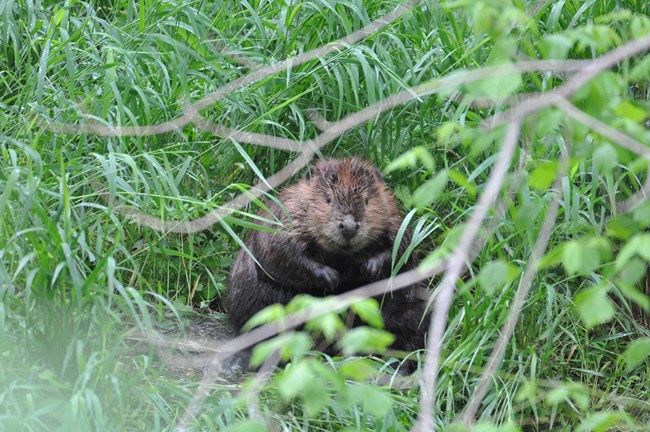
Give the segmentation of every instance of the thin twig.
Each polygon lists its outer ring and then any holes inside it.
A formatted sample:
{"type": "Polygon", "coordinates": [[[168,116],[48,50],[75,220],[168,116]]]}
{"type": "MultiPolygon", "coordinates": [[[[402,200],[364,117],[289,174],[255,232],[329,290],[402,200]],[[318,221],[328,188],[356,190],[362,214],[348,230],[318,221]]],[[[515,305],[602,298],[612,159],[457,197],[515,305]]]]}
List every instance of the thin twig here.
{"type": "Polygon", "coordinates": [[[250,347],[277,334],[283,330],[294,328],[324,314],[344,310],[359,300],[375,296],[385,292],[395,291],[410,286],[416,282],[440,272],[443,267],[441,264],[424,272],[418,269],[408,271],[391,278],[375,282],[360,288],[339,295],[333,298],[328,307],[324,308],[311,307],[302,312],[291,314],[280,322],[271,322],[241,335],[233,339],[223,342],[219,348],[219,352],[213,356],[212,360],[205,370],[204,375],[192,399],[175,429],[177,432],[188,430],[210,393],[211,389],[218,379],[222,366],[226,360],[236,352],[250,347]]]}
{"type": "Polygon", "coordinates": [[[307,113],[310,120],[319,130],[323,131],[328,129],[332,127],[333,123],[325,119],[317,110],[313,109],[307,109],[307,113]]]}
{"type": "Polygon", "coordinates": [[[465,409],[461,421],[468,425],[473,423],[479,407],[491,385],[505,353],[506,348],[512,336],[539,265],[553,230],[562,193],[561,183],[567,169],[568,161],[568,154],[565,149],[562,153],[560,172],[553,187],[554,191],[547,214],[539,233],[517,291],[509,314],[479,382],[465,409]]]}
{"type": "Polygon", "coordinates": [[[269,135],[256,133],[240,130],[236,130],[228,127],[222,126],[215,122],[208,120],[190,107],[187,111],[193,113],[193,122],[196,127],[203,131],[212,133],[225,138],[234,140],[240,143],[252,144],[260,146],[273,148],[278,150],[294,152],[298,152],[302,150],[302,144],[300,141],[269,135]]]}
{"type": "Polygon", "coordinates": [[[640,156],[650,160],[650,147],[643,144],[626,134],[612,127],[581,110],[564,98],[561,97],[556,100],[554,104],[569,116],[600,134],[610,139],[616,143],[640,156]]]}
{"type": "Polygon", "coordinates": [[[578,89],[602,72],[610,68],[626,59],[645,51],[650,48],[650,35],[640,39],[631,41],[613,50],[602,56],[592,60],[569,80],[559,87],[548,93],[541,94],[528,98],[504,113],[497,114],[485,122],[488,126],[493,127],[499,124],[505,123],[516,118],[520,119],[527,115],[549,106],[554,105],[562,98],[567,98],[574,94],[578,89]]]}
{"type": "Polygon", "coordinates": [[[447,318],[457,280],[467,259],[472,244],[480,230],[483,221],[496,198],[501,188],[520,136],[520,121],[515,120],[508,124],[500,151],[499,157],[487,181],[485,189],[478,202],[475,209],[467,223],[455,252],[449,260],[439,293],[435,302],[429,330],[427,344],[428,352],[423,370],[423,385],[421,399],[420,410],[414,430],[422,432],[434,431],[433,410],[437,374],[443,337],[446,327],[447,318]]]}

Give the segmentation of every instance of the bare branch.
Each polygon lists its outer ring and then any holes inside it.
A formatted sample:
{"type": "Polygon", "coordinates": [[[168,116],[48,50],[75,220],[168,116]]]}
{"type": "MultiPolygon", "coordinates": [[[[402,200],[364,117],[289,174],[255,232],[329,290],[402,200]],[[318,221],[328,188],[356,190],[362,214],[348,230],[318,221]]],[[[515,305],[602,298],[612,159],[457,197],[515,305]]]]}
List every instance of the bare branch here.
{"type": "Polygon", "coordinates": [[[250,69],[254,69],[263,65],[258,62],[233,51],[222,51],[221,53],[235,62],[250,69]]]}
{"type": "Polygon", "coordinates": [[[262,64],[254,60],[242,55],[238,52],[229,50],[226,42],[219,40],[212,40],[213,43],[216,49],[220,51],[222,55],[228,58],[234,62],[250,69],[254,69],[258,67],[262,66],[262,64]]]}
{"type": "MultiPolygon", "coordinates": [[[[312,140],[305,141],[302,145],[303,153],[282,170],[253,187],[248,195],[241,195],[229,202],[225,206],[197,219],[186,221],[170,221],[147,215],[134,209],[123,207],[115,208],[119,213],[141,224],[163,232],[190,233],[199,232],[208,228],[236,210],[241,208],[271,189],[276,187],[290,178],[307,165],[317,151],[337,138],[347,131],[374,118],[381,113],[420,97],[448,91],[450,87],[454,87],[491,77],[500,76],[527,71],[543,71],[554,67],[558,69],[571,70],[579,66],[585,66],[585,62],[569,62],[542,61],[502,65],[457,73],[438,79],[434,79],[420,85],[392,95],[336,122],[329,123],[329,128],[312,140]]],[[[187,115],[194,119],[195,105],[189,105],[187,115]]],[[[266,136],[252,133],[248,138],[263,140],[266,136]]],[[[289,147],[296,144],[290,140],[281,141],[289,147]]],[[[273,146],[270,142],[266,140],[266,145],[273,146]]]]}
{"type": "Polygon", "coordinates": [[[473,242],[480,230],[482,223],[493,204],[501,188],[520,136],[520,121],[513,121],[508,125],[497,162],[488,179],[484,190],[468,222],[454,254],[450,258],[441,286],[440,291],[434,305],[433,314],[430,325],[427,344],[428,351],[423,371],[423,385],[421,399],[420,410],[414,430],[423,432],[434,431],[433,410],[436,382],[443,336],[446,328],[447,318],[457,280],[468,257],[473,242]]]}
{"type": "MultiPolygon", "coordinates": [[[[192,107],[194,111],[199,111],[213,104],[227,95],[266,77],[292,68],[359,42],[400,18],[417,6],[420,0],[408,0],[392,11],[361,29],[343,38],[284,61],[271,65],[261,67],[229,83],[212,93],[193,103],[192,107]]],[[[51,131],[67,133],[92,133],[102,136],[141,136],[154,135],[173,131],[184,127],[194,119],[186,111],[182,116],[170,121],[148,126],[128,126],[114,127],[91,124],[71,125],[54,124],[48,127],[51,131]]]]}
{"type": "MultiPolygon", "coordinates": [[[[525,61],[517,63],[505,64],[470,70],[461,70],[439,79],[433,79],[425,83],[390,96],[386,101],[392,98],[391,104],[379,109],[382,101],[376,103],[366,108],[371,109],[375,115],[414,99],[437,93],[449,92],[449,88],[489,78],[504,76],[521,73],[551,71],[556,72],[562,72],[583,70],[593,61],[583,60],[566,60],[562,61],[547,60],[543,61],[525,61]]],[[[186,106],[183,115],[178,118],[167,122],[146,126],[107,126],[96,123],[72,124],[63,124],[57,123],[47,124],[43,123],[43,127],[55,133],[88,133],[100,136],[146,136],[164,133],[179,129],[193,122],[206,120],[196,113],[210,105],[203,102],[209,98],[216,97],[211,103],[216,102],[228,93],[220,94],[226,89],[241,80],[271,67],[267,66],[230,83],[222,88],[198,101],[186,106]]],[[[317,127],[322,130],[333,128],[336,123],[332,123],[317,115],[315,119],[317,127]]],[[[273,74],[284,70],[287,68],[264,74],[246,85],[273,74]]],[[[303,56],[299,56],[286,61],[295,61],[303,56]]],[[[545,102],[545,106],[554,102],[545,102]]]]}
{"type": "Polygon", "coordinates": [[[221,51],[221,54],[231,59],[232,61],[250,69],[255,69],[264,65],[256,61],[238,53],[239,52],[226,50],[225,49],[221,51]]]}
{"type": "Polygon", "coordinates": [[[553,187],[555,191],[551,200],[547,213],[518,288],[514,301],[506,322],[503,326],[498,339],[479,382],[465,409],[461,421],[468,425],[473,423],[479,407],[490,387],[503,358],[508,344],[512,336],[539,265],[553,230],[562,193],[561,183],[567,169],[568,161],[568,153],[563,150],[561,169],[553,187]]]}

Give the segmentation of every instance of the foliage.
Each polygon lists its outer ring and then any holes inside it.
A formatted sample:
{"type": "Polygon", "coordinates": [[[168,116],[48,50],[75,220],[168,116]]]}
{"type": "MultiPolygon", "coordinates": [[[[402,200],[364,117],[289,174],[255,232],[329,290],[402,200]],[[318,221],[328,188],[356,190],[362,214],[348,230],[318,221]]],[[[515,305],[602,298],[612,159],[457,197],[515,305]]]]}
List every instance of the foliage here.
{"type": "MultiPolygon", "coordinates": [[[[236,56],[258,64],[271,64],[334,41],[357,30],[398,6],[393,0],[234,1],[219,0],[7,1],[0,6],[0,421],[6,430],[168,430],[178,423],[197,386],[196,379],[169,371],[151,346],[138,353],[128,338],[134,328],[146,333],[170,320],[182,323],[182,311],[223,293],[231,261],[247,229],[255,225],[259,201],[206,232],[188,235],[157,232],[122,217],[115,204],[166,219],[185,220],[204,215],[287,164],[292,154],[208,134],[190,125],[162,134],[124,137],[50,131],[48,123],[83,123],[121,126],[160,124],[181,115],[185,101],[193,102],[251,71],[236,56]]],[[[615,205],[640,189],[647,177],[647,161],[552,106],[526,117],[519,148],[501,195],[506,208],[489,216],[497,227],[459,285],[446,332],[434,412],[437,425],[452,428],[470,397],[506,317],[553,194],[551,184],[562,175],[560,211],[549,244],[516,331],[472,430],[642,430],[650,424],[649,302],[646,274],[650,257],[650,206],[647,202],[624,214],[615,205]],[[564,173],[559,154],[569,152],[569,167],[564,173]]],[[[202,112],[210,121],[241,130],[306,141],[320,133],[306,113],[313,108],[332,122],[402,90],[443,77],[463,77],[469,69],[540,59],[589,60],[650,32],[645,2],[603,0],[568,2],[500,1],[425,1],[396,22],[358,43],[237,90],[202,112]]],[[[440,95],[415,99],[361,124],[321,150],[322,155],[361,155],[379,165],[403,204],[425,262],[437,262],[451,251],[498,157],[504,128],[485,129],[486,119],[506,112],[518,95],[551,91],[571,77],[570,73],[518,72],[445,88],[440,95]]],[[[216,385],[196,421],[203,430],[317,429],[338,430],[407,430],[414,424],[420,396],[418,386],[397,389],[399,356],[333,358],[312,352],[307,332],[322,332],[326,339],[340,339],[344,350],[362,353],[369,345],[380,352],[389,342],[371,300],[354,307],[369,325],[340,337],[345,312],[325,315],[294,334],[283,334],[287,366],[267,381],[216,385]]],[[[580,88],[570,101],[584,112],[647,145],[650,139],[647,122],[650,60],[642,56],[628,59],[580,88]]],[[[260,322],[288,311],[274,308],[260,322]]]]}

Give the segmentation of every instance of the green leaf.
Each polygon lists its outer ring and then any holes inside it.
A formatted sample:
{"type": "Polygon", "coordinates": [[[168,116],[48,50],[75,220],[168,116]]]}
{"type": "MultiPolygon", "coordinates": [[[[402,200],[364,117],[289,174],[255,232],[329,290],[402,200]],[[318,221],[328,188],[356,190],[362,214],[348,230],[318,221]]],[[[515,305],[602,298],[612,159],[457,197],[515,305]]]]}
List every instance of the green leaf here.
{"type": "Polygon", "coordinates": [[[343,332],[346,327],[338,314],[334,313],[329,313],[313,318],[306,323],[305,328],[310,331],[314,331],[322,333],[328,341],[332,341],[339,332],[343,332]]]}
{"type": "Polygon", "coordinates": [[[291,332],[282,334],[270,340],[259,343],[253,350],[251,358],[251,365],[255,367],[259,366],[276,351],[277,351],[282,361],[286,361],[293,357],[301,357],[313,347],[313,340],[304,332],[291,332]]]}
{"type": "Polygon", "coordinates": [[[275,304],[267,307],[258,312],[243,326],[243,330],[247,331],[252,329],[263,324],[275,321],[285,317],[286,315],[284,306],[279,304],[275,304]]]}
{"type": "Polygon", "coordinates": [[[450,431],[462,431],[464,432],[469,430],[470,432],[521,432],[522,429],[516,424],[510,421],[503,424],[499,426],[489,421],[481,421],[471,426],[468,430],[466,425],[458,423],[453,424],[450,431]]]}
{"type": "Polygon", "coordinates": [[[483,422],[479,422],[473,425],[469,430],[471,432],[498,432],[498,427],[494,424],[490,422],[484,421],[483,422]]]}
{"type": "Polygon", "coordinates": [[[627,91],[624,81],[618,74],[611,72],[604,72],[596,77],[577,91],[575,95],[576,99],[583,101],[584,105],[589,107],[589,112],[598,112],[604,108],[619,100],[623,94],[627,91]]]}
{"type": "Polygon", "coordinates": [[[558,163],[557,161],[544,161],[539,164],[532,172],[529,177],[529,185],[533,188],[538,190],[545,191],[549,188],[554,181],[557,175],[558,163]]]}
{"type": "Polygon", "coordinates": [[[280,394],[285,400],[290,401],[299,396],[305,410],[305,415],[309,418],[315,417],[321,410],[330,404],[330,392],[325,381],[322,376],[318,373],[318,369],[311,368],[315,365],[309,361],[300,361],[289,366],[285,370],[277,379],[278,390],[280,394]]]}
{"type": "Polygon", "coordinates": [[[540,270],[555,266],[561,264],[563,258],[564,250],[567,244],[564,243],[547,252],[543,257],[540,262],[539,267],[540,270]]]}
{"type": "Polygon", "coordinates": [[[597,249],[593,248],[585,241],[574,241],[567,243],[563,251],[562,262],[568,274],[573,275],[577,274],[586,275],[590,273],[600,265],[600,255],[597,249]]]}
{"type": "Polygon", "coordinates": [[[486,291],[490,296],[515,278],[519,269],[515,266],[502,260],[496,260],[488,263],[482,268],[478,276],[478,280],[482,289],[486,291]]]}
{"type": "Polygon", "coordinates": [[[286,313],[293,313],[301,311],[310,308],[327,307],[327,302],[331,302],[333,300],[330,298],[319,298],[304,294],[300,294],[295,296],[286,306],[286,313]]]}
{"type": "Polygon", "coordinates": [[[641,107],[637,106],[633,101],[626,100],[617,105],[614,111],[617,117],[626,118],[636,123],[640,123],[644,121],[648,116],[647,110],[641,107]]]}
{"type": "MultiPolygon", "coordinates": [[[[331,401],[329,392],[323,380],[319,378],[304,382],[303,383],[303,390],[301,395],[301,399],[305,410],[305,414],[307,418],[314,418],[325,408],[330,405],[331,401]]],[[[293,383],[296,385],[297,381],[293,383]]]]}
{"type": "Polygon", "coordinates": [[[393,171],[408,168],[418,168],[420,163],[430,172],[435,171],[435,161],[428,150],[421,146],[417,146],[406,152],[395,159],[385,168],[384,173],[389,173],[393,171]]]}
{"type": "Polygon", "coordinates": [[[303,384],[310,382],[316,379],[315,373],[310,369],[308,361],[301,361],[288,366],[279,376],[277,380],[278,390],[281,396],[286,400],[291,400],[297,397],[303,389],[303,384]]]}
{"type": "Polygon", "coordinates": [[[607,227],[607,235],[621,240],[626,240],[635,234],[639,232],[640,228],[633,218],[629,215],[624,215],[612,219],[608,222],[607,227]]]}
{"type": "Polygon", "coordinates": [[[224,429],[223,428],[224,432],[262,432],[267,430],[266,425],[260,422],[252,420],[246,420],[242,422],[230,425],[224,429]]]}
{"type": "Polygon", "coordinates": [[[570,35],[577,41],[577,50],[595,50],[600,53],[604,52],[618,43],[620,43],[620,39],[614,30],[608,26],[604,25],[587,25],[576,28],[570,35]]]}
{"type": "Polygon", "coordinates": [[[623,358],[626,365],[626,372],[630,372],[639,365],[644,362],[650,357],[650,338],[646,337],[635,340],[630,343],[623,354],[623,358]]]}
{"type": "Polygon", "coordinates": [[[623,282],[619,282],[618,286],[621,291],[623,295],[641,307],[646,313],[650,313],[650,298],[634,286],[634,285],[623,282]]]}
{"type": "Polygon", "coordinates": [[[395,336],[387,331],[361,326],[353,329],[345,333],[337,344],[345,355],[351,355],[357,353],[382,353],[395,341],[395,336]]]}
{"type": "Polygon", "coordinates": [[[629,76],[631,81],[644,81],[650,78],[650,57],[646,56],[638,61],[631,69],[629,76]]]}
{"type": "Polygon", "coordinates": [[[351,309],[364,321],[372,326],[376,328],[384,328],[384,323],[380,308],[379,303],[376,299],[369,298],[355,303],[351,305],[351,309]]]}
{"type": "Polygon", "coordinates": [[[380,419],[384,417],[391,412],[393,404],[393,400],[385,391],[380,388],[372,386],[359,384],[349,386],[348,391],[348,396],[353,403],[361,405],[364,412],[380,419]]]}
{"type": "Polygon", "coordinates": [[[569,394],[569,389],[566,385],[561,385],[551,390],[546,394],[545,401],[548,405],[553,406],[563,403],[568,400],[569,394]]]}
{"type": "Polygon", "coordinates": [[[621,282],[632,285],[637,284],[646,273],[648,270],[648,266],[645,262],[638,258],[633,258],[623,265],[623,266],[620,270],[619,276],[621,280],[621,282]]]}
{"type": "Polygon", "coordinates": [[[558,34],[544,35],[539,47],[543,59],[552,59],[563,60],[567,58],[569,51],[573,45],[573,40],[569,39],[566,35],[558,34]]]}
{"type": "Polygon", "coordinates": [[[412,207],[421,209],[426,207],[438,198],[445,188],[448,181],[448,175],[446,170],[440,172],[433,178],[423,184],[413,193],[412,202],[411,201],[412,207]]]}
{"type": "Polygon", "coordinates": [[[487,97],[496,101],[505,99],[513,94],[521,87],[522,82],[521,73],[512,73],[512,74],[489,78],[484,79],[464,86],[466,92],[472,96],[483,97],[487,97]]]}
{"type": "Polygon", "coordinates": [[[439,126],[436,132],[437,141],[441,143],[445,143],[447,141],[453,136],[462,131],[463,131],[463,126],[455,121],[448,121],[439,126]]]}
{"type": "Polygon", "coordinates": [[[442,261],[450,255],[453,247],[452,243],[457,242],[462,234],[462,230],[457,230],[456,231],[456,226],[446,233],[447,235],[443,244],[436,248],[425,257],[419,264],[420,269],[427,271],[441,264],[442,261]]]}
{"type": "Polygon", "coordinates": [[[548,392],[545,399],[546,404],[554,406],[567,402],[569,398],[575,402],[580,408],[585,409],[589,406],[589,393],[583,384],[570,382],[568,383],[562,383],[548,392]]]}
{"type": "Polygon", "coordinates": [[[520,426],[510,419],[499,427],[498,432],[522,432],[523,430],[520,426]]]}
{"type": "Polygon", "coordinates": [[[618,412],[612,412],[606,411],[604,412],[599,412],[590,414],[583,420],[578,429],[580,431],[606,432],[607,431],[612,430],[611,427],[618,423],[621,419],[621,414],[618,412]]]}
{"type": "Polygon", "coordinates": [[[650,224],[650,201],[647,201],[635,208],[632,214],[632,219],[639,224],[639,226],[643,228],[647,228],[650,224]]]}
{"type": "Polygon", "coordinates": [[[634,236],[623,246],[616,259],[616,270],[620,271],[622,268],[633,256],[638,255],[646,261],[650,261],[650,234],[646,233],[641,233],[634,236]]]}
{"type": "Polygon", "coordinates": [[[367,358],[352,358],[347,361],[339,368],[339,372],[343,377],[357,381],[363,381],[378,372],[374,362],[367,358]]]}
{"type": "Polygon", "coordinates": [[[450,168],[449,172],[449,177],[453,182],[459,186],[464,188],[472,197],[476,195],[476,188],[474,184],[467,179],[468,178],[458,171],[450,168]]]}
{"type": "Polygon", "coordinates": [[[559,130],[564,123],[566,116],[563,112],[557,109],[548,108],[535,115],[535,136],[542,138],[552,134],[559,130]]]}
{"type": "Polygon", "coordinates": [[[534,401],[536,401],[540,391],[538,386],[536,382],[532,381],[524,381],[520,387],[515,397],[515,401],[520,402],[527,401],[531,403],[534,401]]]}
{"type": "Polygon", "coordinates": [[[587,328],[591,328],[597,325],[605,323],[612,319],[615,313],[615,309],[607,294],[607,289],[602,286],[596,286],[584,289],[577,293],[574,298],[574,302],[582,320],[587,328]]]}
{"type": "Polygon", "coordinates": [[[650,20],[647,16],[639,15],[634,15],[630,22],[630,28],[632,36],[635,39],[642,38],[650,33],[650,20]]]}
{"type": "Polygon", "coordinates": [[[598,168],[600,172],[606,173],[611,172],[618,162],[618,156],[616,151],[612,145],[606,143],[600,146],[594,151],[593,155],[594,163],[598,168]]]}

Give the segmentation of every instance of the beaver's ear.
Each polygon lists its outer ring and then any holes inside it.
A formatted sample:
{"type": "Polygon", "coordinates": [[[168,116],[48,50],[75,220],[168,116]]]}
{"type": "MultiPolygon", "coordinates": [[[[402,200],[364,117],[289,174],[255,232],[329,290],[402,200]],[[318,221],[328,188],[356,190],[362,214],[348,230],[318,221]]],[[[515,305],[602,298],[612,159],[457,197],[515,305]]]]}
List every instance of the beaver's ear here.
{"type": "Polygon", "coordinates": [[[375,166],[373,165],[371,165],[373,173],[374,173],[378,180],[382,181],[382,182],[384,181],[383,178],[381,171],[375,166]]]}
{"type": "Polygon", "coordinates": [[[352,170],[355,171],[361,175],[365,175],[369,174],[374,177],[380,181],[384,181],[383,180],[381,172],[374,164],[367,160],[355,156],[355,157],[347,160],[352,170]]]}
{"type": "Polygon", "coordinates": [[[361,159],[355,159],[361,166],[365,168],[365,170],[370,171],[376,178],[378,180],[383,183],[383,177],[381,172],[374,164],[369,161],[361,159]]]}
{"type": "Polygon", "coordinates": [[[308,181],[310,180],[314,177],[316,177],[323,174],[323,169],[324,161],[322,160],[318,160],[320,161],[317,161],[313,164],[309,165],[305,173],[304,178],[304,179],[308,181]]]}
{"type": "Polygon", "coordinates": [[[315,173],[316,167],[314,166],[308,166],[306,171],[304,175],[304,179],[307,181],[310,181],[314,175],[315,173]]]}

